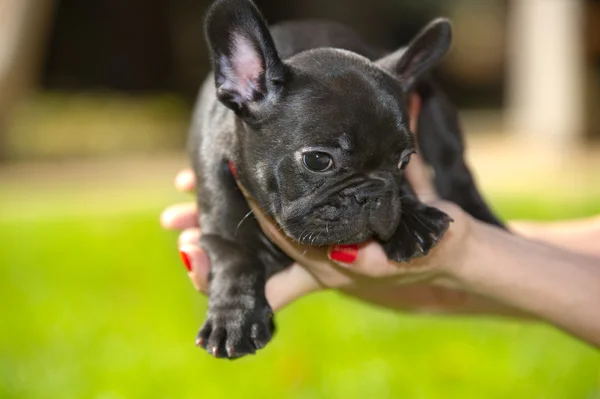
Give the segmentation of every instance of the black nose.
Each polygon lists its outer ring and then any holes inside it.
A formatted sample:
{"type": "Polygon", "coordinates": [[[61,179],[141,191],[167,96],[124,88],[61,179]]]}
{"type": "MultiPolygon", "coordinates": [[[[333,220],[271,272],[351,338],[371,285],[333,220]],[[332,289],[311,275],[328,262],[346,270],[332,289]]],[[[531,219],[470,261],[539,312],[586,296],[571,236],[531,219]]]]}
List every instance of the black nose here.
{"type": "Polygon", "coordinates": [[[374,196],[372,192],[364,191],[360,191],[362,192],[355,192],[353,196],[357,203],[361,205],[365,205],[369,203],[375,204],[379,202],[379,198],[376,196],[374,196]]]}
{"type": "Polygon", "coordinates": [[[377,205],[380,201],[380,197],[382,194],[382,188],[379,182],[370,181],[364,183],[357,186],[347,188],[341,192],[342,196],[349,199],[353,200],[357,203],[362,206],[369,205],[377,205]]]}

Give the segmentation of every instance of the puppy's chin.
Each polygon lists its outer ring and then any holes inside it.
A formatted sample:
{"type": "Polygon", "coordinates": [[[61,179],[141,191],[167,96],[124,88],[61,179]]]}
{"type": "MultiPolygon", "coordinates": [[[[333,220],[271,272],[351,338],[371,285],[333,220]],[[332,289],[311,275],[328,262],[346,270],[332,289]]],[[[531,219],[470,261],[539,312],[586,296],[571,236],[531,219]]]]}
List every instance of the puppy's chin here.
{"type": "Polygon", "coordinates": [[[359,232],[349,237],[346,232],[337,233],[333,232],[316,231],[310,232],[308,231],[300,235],[291,234],[286,232],[288,236],[299,243],[314,246],[321,246],[347,244],[354,244],[363,242],[373,237],[373,232],[359,232]]]}
{"type": "Polygon", "coordinates": [[[350,221],[331,223],[333,222],[318,221],[300,225],[291,225],[281,224],[286,235],[298,243],[315,246],[320,246],[361,243],[373,238],[386,239],[390,237],[380,237],[377,232],[370,228],[368,223],[358,223],[350,221]]]}

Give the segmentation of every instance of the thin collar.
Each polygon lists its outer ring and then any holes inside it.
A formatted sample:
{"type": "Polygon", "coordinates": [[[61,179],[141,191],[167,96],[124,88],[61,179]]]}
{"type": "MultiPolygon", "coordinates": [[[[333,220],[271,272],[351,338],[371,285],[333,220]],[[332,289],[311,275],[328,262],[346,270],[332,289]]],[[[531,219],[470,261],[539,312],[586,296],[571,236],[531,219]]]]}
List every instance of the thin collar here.
{"type": "Polygon", "coordinates": [[[238,178],[238,174],[237,169],[233,162],[230,160],[229,159],[228,164],[230,171],[235,179],[237,180],[238,178]]]}

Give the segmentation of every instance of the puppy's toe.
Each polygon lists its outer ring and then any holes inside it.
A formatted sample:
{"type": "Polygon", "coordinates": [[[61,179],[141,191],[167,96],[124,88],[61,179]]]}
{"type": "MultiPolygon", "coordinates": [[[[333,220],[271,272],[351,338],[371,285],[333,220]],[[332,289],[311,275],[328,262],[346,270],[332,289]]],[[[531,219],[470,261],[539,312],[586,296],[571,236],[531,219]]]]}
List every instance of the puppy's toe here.
{"type": "Polygon", "coordinates": [[[262,349],[271,339],[274,332],[274,324],[271,317],[267,323],[262,322],[253,324],[250,331],[250,335],[254,348],[258,349],[262,349]]]}

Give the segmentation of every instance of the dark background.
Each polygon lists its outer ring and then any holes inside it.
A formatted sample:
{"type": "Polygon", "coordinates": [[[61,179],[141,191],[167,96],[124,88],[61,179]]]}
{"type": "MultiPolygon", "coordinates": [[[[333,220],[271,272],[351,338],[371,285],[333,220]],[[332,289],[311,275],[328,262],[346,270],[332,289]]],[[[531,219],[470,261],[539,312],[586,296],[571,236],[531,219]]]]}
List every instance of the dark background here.
{"type": "MultiPolygon", "coordinates": [[[[43,87],[56,90],[84,90],[109,89],[137,93],[168,91],[183,95],[188,101],[192,99],[208,67],[206,48],[202,31],[203,16],[209,1],[187,0],[60,0],[56,9],[43,70],[43,87]]],[[[452,2],[440,0],[375,0],[367,1],[321,0],[292,1],[258,0],[257,4],[270,23],[299,18],[329,18],[348,24],[373,43],[392,49],[405,45],[417,31],[434,17],[456,14],[459,4],[465,15],[472,8],[484,10],[502,23],[506,17],[507,1],[495,0],[452,2]]],[[[441,69],[438,74],[447,88],[460,105],[481,107],[500,106],[502,102],[503,66],[498,64],[496,74],[481,82],[460,80],[441,69]]],[[[500,30],[491,34],[504,36],[500,30]]]]}
{"type": "MultiPolygon", "coordinates": [[[[22,52],[8,77],[0,85],[0,162],[25,159],[84,157],[89,155],[139,153],[159,150],[180,150],[184,145],[190,113],[198,88],[208,71],[209,63],[202,25],[204,14],[211,1],[204,0],[25,0],[29,2],[27,27],[33,38],[21,45],[22,52]]],[[[492,132],[505,137],[512,133],[504,120],[509,107],[508,94],[511,55],[510,40],[511,13],[517,0],[300,0],[296,1],[256,0],[257,4],[271,24],[290,19],[313,18],[333,19],[351,26],[373,44],[392,50],[404,45],[431,19],[441,16],[450,17],[454,26],[453,47],[434,73],[451,99],[463,114],[467,132],[476,135],[492,132]],[[474,114],[486,123],[473,127],[464,112],[474,114]]],[[[591,139],[600,137],[600,116],[595,109],[600,105],[600,0],[585,0],[581,27],[581,38],[585,54],[585,119],[582,131],[571,131],[571,137],[591,139]]]]}

